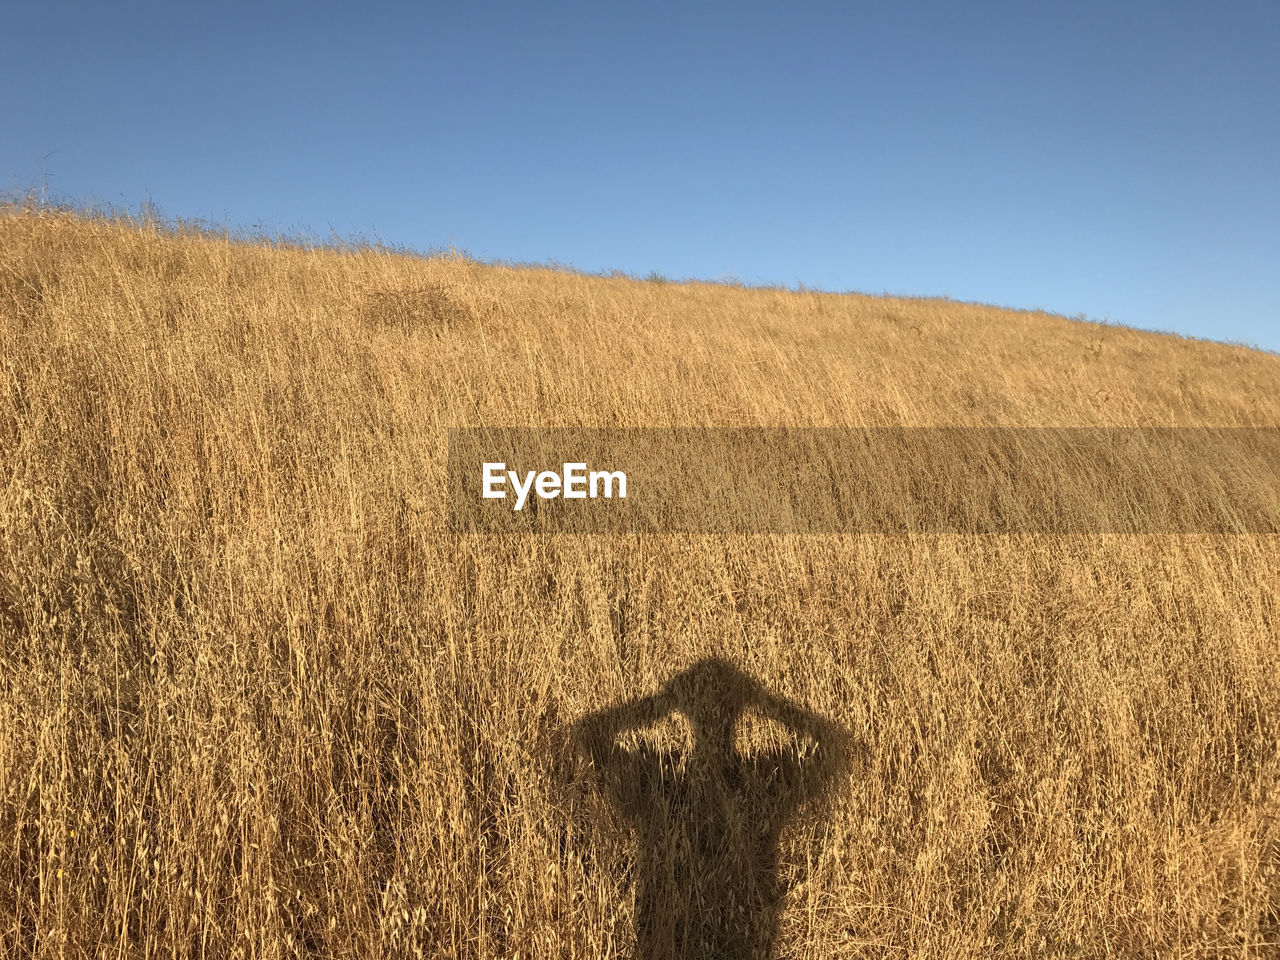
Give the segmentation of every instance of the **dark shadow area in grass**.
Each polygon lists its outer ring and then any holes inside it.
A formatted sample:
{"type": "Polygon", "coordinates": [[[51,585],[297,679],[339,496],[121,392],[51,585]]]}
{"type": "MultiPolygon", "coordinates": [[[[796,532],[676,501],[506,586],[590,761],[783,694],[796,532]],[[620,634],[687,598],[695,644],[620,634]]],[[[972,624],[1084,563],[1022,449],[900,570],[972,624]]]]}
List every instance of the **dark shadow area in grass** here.
{"type": "Polygon", "coordinates": [[[674,958],[748,958],[769,956],[785,891],[778,869],[779,837],[788,820],[804,802],[809,810],[848,767],[848,738],[836,725],[772,693],[728,662],[714,658],[703,660],[673,678],[660,693],[604,709],[575,723],[574,742],[591,760],[603,788],[633,828],[638,844],[634,875],[637,957],[647,960],[674,958]],[[693,739],[691,749],[622,748],[619,735],[653,725],[674,712],[688,719],[693,739]],[[752,710],[788,731],[798,743],[743,755],[734,744],[737,728],[746,711],[752,710]]]}

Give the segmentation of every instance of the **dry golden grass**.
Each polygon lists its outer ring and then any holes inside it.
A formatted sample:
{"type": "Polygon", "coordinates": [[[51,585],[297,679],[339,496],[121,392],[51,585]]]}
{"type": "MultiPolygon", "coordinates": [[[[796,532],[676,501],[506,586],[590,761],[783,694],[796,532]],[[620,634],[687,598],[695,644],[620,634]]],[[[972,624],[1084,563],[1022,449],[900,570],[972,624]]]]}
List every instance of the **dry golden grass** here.
{"type": "MultiPolygon", "coordinates": [[[[461,537],[442,533],[446,427],[465,424],[652,425],[1280,425],[1280,357],[1234,347],[956,303],[640,282],[377,253],[274,248],[45,211],[0,215],[0,954],[11,956],[591,958],[632,955],[636,844],[569,734],[581,717],[658,690],[680,669],[715,656],[847,734],[845,774],[818,815],[794,817],[781,836],[777,871],[786,888],[774,950],[786,957],[1259,957],[1280,955],[1280,683],[1276,536],[461,537]]],[[[650,742],[679,742],[681,727],[667,725],[650,742]]]]}

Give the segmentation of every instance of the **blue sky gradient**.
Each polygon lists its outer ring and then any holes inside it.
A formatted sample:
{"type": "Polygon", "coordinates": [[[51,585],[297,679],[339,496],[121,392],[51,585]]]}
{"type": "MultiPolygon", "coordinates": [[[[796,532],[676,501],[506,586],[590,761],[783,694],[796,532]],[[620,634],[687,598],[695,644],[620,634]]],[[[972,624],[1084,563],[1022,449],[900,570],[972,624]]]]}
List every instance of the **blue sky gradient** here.
{"type": "Polygon", "coordinates": [[[423,249],[453,246],[483,258],[559,262],[580,268],[953,298],[1057,312],[1280,350],[1280,3],[1178,3],[553,4],[83,4],[10,0],[0,68],[8,113],[0,133],[0,188],[134,207],[149,199],[166,214],[271,230],[367,236],[423,249]]]}

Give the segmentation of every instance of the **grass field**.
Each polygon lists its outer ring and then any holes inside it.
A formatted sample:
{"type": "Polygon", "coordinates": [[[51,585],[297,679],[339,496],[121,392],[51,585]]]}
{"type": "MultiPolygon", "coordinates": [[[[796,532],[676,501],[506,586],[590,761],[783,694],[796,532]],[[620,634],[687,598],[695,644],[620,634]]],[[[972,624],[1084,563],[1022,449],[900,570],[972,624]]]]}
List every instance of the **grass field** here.
{"type": "Polygon", "coordinates": [[[12,209],[0,217],[0,952],[2,956],[587,958],[680,953],[678,903],[654,898],[662,883],[686,884],[709,929],[747,929],[783,957],[1280,957],[1280,538],[1273,536],[464,536],[443,532],[446,432],[450,426],[1280,425],[1280,355],[961,303],[649,281],[384,253],[274,246],[53,211],[12,209]],[[775,764],[826,757],[827,790],[786,817],[742,822],[721,773],[697,760],[717,736],[775,764]],[[625,757],[669,763],[684,792],[650,797],[662,820],[640,822],[604,769],[625,757]],[[694,705],[726,696],[751,719],[730,730],[694,705]],[[777,913],[764,924],[734,913],[763,904],[777,913]],[[657,724],[663,696],[684,712],[657,724]],[[623,714],[633,733],[610,740],[623,714]]]}

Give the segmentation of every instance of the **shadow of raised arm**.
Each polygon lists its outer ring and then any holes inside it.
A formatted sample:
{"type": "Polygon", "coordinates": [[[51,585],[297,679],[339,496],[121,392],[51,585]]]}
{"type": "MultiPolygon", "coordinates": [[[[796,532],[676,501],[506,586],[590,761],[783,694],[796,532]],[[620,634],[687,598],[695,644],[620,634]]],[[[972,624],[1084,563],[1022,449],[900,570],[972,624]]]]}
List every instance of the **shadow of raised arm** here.
{"type": "Polygon", "coordinates": [[[585,716],[572,725],[572,739],[575,746],[581,753],[590,758],[597,769],[603,773],[609,766],[609,758],[617,748],[617,737],[622,733],[654,724],[675,707],[667,690],[658,693],[615,705],[585,716]]]}
{"type": "Polygon", "coordinates": [[[757,685],[754,703],[763,715],[800,736],[813,741],[813,752],[803,759],[803,779],[817,788],[839,778],[848,770],[851,738],[840,726],[821,716],[773,694],[757,685]]]}

